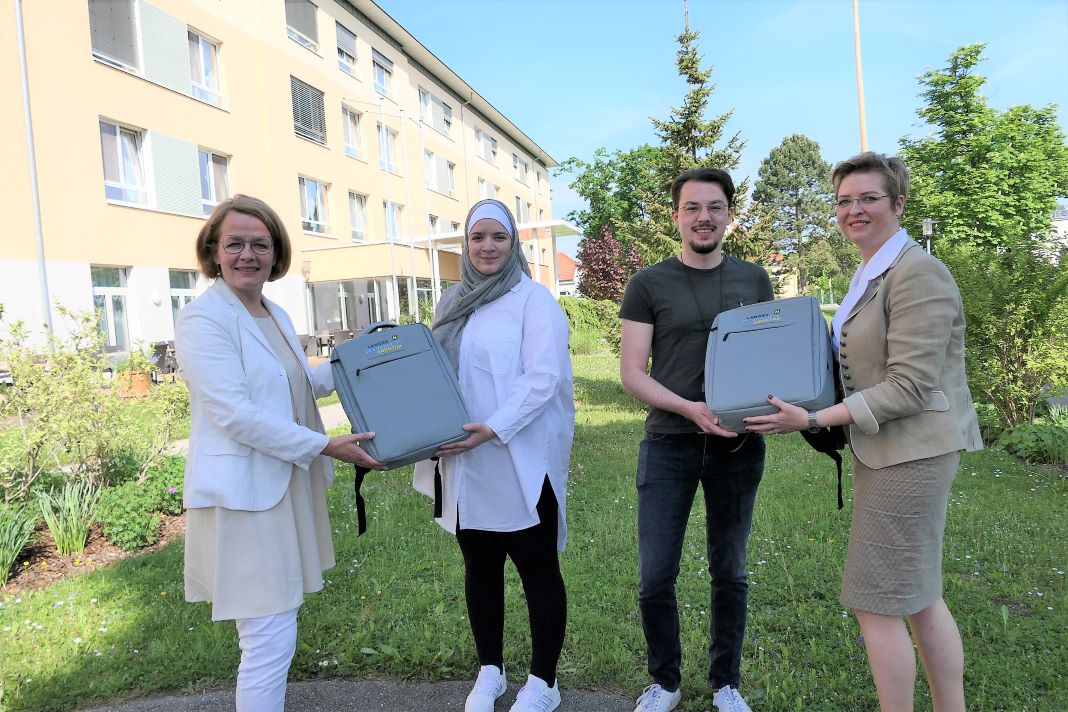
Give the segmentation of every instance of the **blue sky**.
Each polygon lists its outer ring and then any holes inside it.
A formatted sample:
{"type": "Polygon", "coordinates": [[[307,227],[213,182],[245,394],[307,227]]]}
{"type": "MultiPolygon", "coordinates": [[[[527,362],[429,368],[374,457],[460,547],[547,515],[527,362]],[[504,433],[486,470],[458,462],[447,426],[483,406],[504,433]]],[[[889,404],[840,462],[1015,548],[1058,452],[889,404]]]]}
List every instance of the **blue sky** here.
{"type": "MultiPolygon", "coordinates": [[[[573,156],[588,160],[596,148],[627,149],[656,140],[648,117],[666,118],[687,90],[675,67],[676,37],[683,27],[683,0],[376,0],[379,5],[559,162],[573,156]]],[[[726,131],[740,133],[747,143],[736,178],[756,179],[761,160],[786,136],[799,132],[818,142],[825,160],[832,164],[860,150],[851,0],[690,0],[690,27],[701,31],[699,46],[716,88],[711,97],[709,116],[735,110],[726,131]]],[[[1068,0],[860,0],[860,21],[869,149],[895,153],[901,137],[925,135],[915,111],[922,105],[917,77],[927,70],[943,67],[950,53],[964,44],[987,42],[986,59],[977,70],[988,79],[983,91],[991,105],[1000,109],[1019,104],[1058,104],[1061,127],[1068,126],[1068,0]]],[[[561,218],[582,203],[562,177],[552,179],[554,217],[561,218]]]]}

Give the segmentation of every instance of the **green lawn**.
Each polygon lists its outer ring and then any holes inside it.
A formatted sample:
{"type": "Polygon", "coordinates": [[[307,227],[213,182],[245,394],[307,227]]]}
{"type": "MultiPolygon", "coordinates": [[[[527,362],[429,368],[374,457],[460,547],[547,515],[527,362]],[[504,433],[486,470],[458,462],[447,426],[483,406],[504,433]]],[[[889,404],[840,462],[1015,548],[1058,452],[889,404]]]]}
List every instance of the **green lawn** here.
{"type": "MultiPolygon", "coordinates": [[[[945,547],[945,595],[960,624],[966,652],[970,711],[1068,710],[1068,606],[1066,600],[1068,480],[1021,463],[1001,452],[966,455],[952,495],[945,547]]],[[[98,700],[166,690],[191,691],[233,683],[238,658],[233,624],[211,624],[207,606],[182,602],[181,541],[160,552],[137,557],[21,598],[3,595],[0,610],[0,710],[69,709],[98,700]]],[[[350,474],[344,471],[330,494],[338,561],[323,592],[309,597],[302,612],[300,639],[291,679],[384,677],[425,680],[472,678],[477,666],[462,597],[462,561],[453,539],[431,522],[431,502],[412,491],[408,470],[370,475],[363,491],[368,501],[369,532],[357,540],[350,474]]],[[[856,623],[836,599],[849,528],[849,481],[846,510],[836,510],[833,463],[808,449],[797,435],[770,439],[767,470],[758,501],[750,549],[750,615],[743,670],[747,700],[759,710],[874,710],[877,705],[856,623]]],[[[568,503],[571,541],[563,556],[571,616],[560,674],[562,687],[603,688],[635,697],[648,682],[637,602],[633,473],[644,413],[619,389],[614,356],[575,356],[577,428],[568,503]]],[[[684,701],[681,711],[707,710],[712,706],[704,684],[708,617],[708,589],[699,497],[682,563],[679,588],[684,640],[684,701]]],[[[524,674],[529,645],[519,580],[510,567],[505,659],[513,680],[524,674]]],[[[921,692],[916,709],[930,710],[930,700],[921,692]]]]}

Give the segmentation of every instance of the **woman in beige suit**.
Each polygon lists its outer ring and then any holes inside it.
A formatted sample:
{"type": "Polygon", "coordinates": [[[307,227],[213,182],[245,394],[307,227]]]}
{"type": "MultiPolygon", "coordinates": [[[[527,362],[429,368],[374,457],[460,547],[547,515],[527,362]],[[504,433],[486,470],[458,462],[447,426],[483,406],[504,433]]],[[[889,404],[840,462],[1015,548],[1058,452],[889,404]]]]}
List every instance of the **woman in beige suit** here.
{"type": "Polygon", "coordinates": [[[858,246],[863,260],[831,325],[845,400],[825,409],[811,413],[769,395],[779,413],[746,419],[753,432],[780,433],[848,424],[855,482],[852,527],[840,601],[852,609],[859,620],[882,712],[912,711],[916,670],[913,640],[926,672],[935,712],[964,712],[963,651],[958,628],[942,597],[941,565],[943,536],[950,488],[963,450],[972,451],[983,447],[964,368],[964,313],[958,289],[947,268],[910,239],[900,223],[907,196],[908,170],[899,159],[868,152],[839,163],[832,172],[838,225],[844,235],[858,246]]]}

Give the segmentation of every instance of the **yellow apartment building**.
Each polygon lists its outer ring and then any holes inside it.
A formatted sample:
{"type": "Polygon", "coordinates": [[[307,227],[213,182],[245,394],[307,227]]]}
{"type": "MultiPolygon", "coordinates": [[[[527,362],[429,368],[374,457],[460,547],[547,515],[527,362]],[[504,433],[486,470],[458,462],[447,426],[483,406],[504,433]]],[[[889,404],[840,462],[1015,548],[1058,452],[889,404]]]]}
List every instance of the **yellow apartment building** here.
{"type": "Polygon", "coordinates": [[[0,161],[7,173],[0,204],[6,223],[0,250],[0,296],[6,323],[19,318],[35,329],[51,321],[57,333],[64,331],[54,303],[77,310],[99,309],[110,349],[172,339],[176,312],[207,285],[195,271],[194,240],[206,216],[220,200],[239,192],[263,198],[281,214],[295,245],[290,274],[266,287],[265,294],[285,307],[301,334],[360,329],[373,321],[399,319],[436,300],[443,286],[458,278],[462,223],[472,202],[494,196],[512,208],[520,225],[524,250],[535,278],[558,294],[556,237],[576,233],[568,223],[552,220],[548,172],[557,162],[371,0],[17,0],[0,4],[0,84],[7,99],[0,110],[0,161]]]}

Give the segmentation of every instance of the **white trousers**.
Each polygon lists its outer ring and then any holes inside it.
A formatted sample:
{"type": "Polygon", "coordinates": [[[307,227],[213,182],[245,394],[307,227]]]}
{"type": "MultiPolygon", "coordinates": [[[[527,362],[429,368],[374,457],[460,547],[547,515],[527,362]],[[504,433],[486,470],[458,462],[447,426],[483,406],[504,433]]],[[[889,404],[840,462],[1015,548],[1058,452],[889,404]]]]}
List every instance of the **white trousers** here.
{"type": "Polygon", "coordinates": [[[283,712],[284,708],[288,671],[296,648],[298,607],[280,614],[236,620],[241,656],[238,672],[236,692],[236,712],[283,712]]]}

